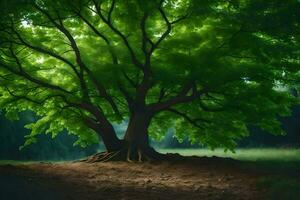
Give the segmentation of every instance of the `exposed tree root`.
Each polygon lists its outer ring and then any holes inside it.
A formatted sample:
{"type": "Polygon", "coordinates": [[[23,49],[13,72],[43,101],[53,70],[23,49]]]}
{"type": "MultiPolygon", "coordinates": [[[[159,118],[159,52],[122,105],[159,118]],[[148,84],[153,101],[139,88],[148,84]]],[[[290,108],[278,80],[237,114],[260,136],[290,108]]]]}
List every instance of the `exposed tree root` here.
{"type": "Polygon", "coordinates": [[[103,152],[93,155],[81,160],[75,161],[76,162],[94,163],[101,162],[108,162],[117,161],[138,163],[147,162],[156,163],[162,161],[166,162],[179,163],[189,163],[195,165],[211,165],[215,166],[221,163],[222,164],[228,164],[232,166],[233,166],[238,162],[230,158],[207,157],[187,156],[183,156],[176,153],[161,154],[161,153],[155,151],[151,152],[148,152],[148,154],[145,154],[145,152],[142,152],[142,156],[140,159],[139,156],[136,151],[135,153],[137,154],[131,154],[131,157],[128,158],[128,149],[123,149],[123,150],[111,152],[103,152]]]}
{"type": "Polygon", "coordinates": [[[78,161],[80,162],[92,163],[99,162],[116,161],[122,161],[126,160],[126,155],[121,149],[120,151],[108,152],[104,152],[98,153],[81,160],[78,161]]]}
{"type": "Polygon", "coordinates": [[[92,163],[99,162],[118,161],[137,162],[149,162],[153,161],[162,160],[162,158],[166,158],[166,155],[153,151],[151,153],[147,152],[148,153],[141,151],[143,150],[139,150],[132,152],[130,148],[125,148],[123,149],[118,151],[108,152],[103,152],[95,154],[84,159],[82,159],[76,162],[81,162],[92,163]]]}

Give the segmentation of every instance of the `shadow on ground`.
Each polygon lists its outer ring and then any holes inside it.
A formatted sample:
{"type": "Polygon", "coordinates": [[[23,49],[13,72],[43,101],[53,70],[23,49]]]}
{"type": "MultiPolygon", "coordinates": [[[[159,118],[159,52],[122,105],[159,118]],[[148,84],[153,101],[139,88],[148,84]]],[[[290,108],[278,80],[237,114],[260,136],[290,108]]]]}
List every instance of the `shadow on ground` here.
{"type": "Polygon", "coordinates": [[[15,174],[1,174],[0,172],[0,200],[66,200],[66,198],[63,194],[63,193],[59,191],[52,187],[46,187],[37,182],[30,177],[14,175],[15,174]]]}
{"type": "Polygon", "coordinates": [[[270,199],[287,200],[285,199],[297,200],[299,195],[300,183],[300,175],[299,170],[300,162],[273,162],[259,161],[243,162],[230,159],[213,157],[180,157],[176,156],[168,161],[150,163],[104,162],[89,163],[81,162],[50,163],[10,164],[0,165],[0,200],[120,200],[154,200],[158,199],[163,200],[184,200],[188,199],[219,200],[249,200],[270,199]]]}

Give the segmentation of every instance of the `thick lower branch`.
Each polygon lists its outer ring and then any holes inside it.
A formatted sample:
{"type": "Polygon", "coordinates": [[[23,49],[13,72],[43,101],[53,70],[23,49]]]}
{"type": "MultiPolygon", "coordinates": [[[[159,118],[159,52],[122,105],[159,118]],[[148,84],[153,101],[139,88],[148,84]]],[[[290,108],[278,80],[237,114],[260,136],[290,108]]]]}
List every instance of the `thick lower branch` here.
{"type": "Polygon", "coordinates": [[[121,150],[123,148],[122,144],[123,142],[118,138],[114,129],[112,125],[108,123],[103,123],[101,124],[95,121],[90,118],[86,118],[85,120],[85,124],[89,127],[93,129],[99,136],[103,142],[105,146],[107,151],[110,152],[121,150]]]}

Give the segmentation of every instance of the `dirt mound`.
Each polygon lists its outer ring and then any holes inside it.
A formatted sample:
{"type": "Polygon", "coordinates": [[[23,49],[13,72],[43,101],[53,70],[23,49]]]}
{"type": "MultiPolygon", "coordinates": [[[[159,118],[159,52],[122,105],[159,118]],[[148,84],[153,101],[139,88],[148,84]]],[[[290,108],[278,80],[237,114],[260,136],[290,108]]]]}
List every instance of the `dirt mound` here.
{"type": "Polygon", "coordinates": [[[3,195],[12,197],[18,200],[17,193],[22,193],[23,197],[22,200],[31,199],[29,200],[41,199],[41,192],[46,197],[42,199],[69,200],[79,200],[126,199],[130,200],[139,199],[149,199],[153,200],[158,199],[203,199],[214,200],[218,199],[222,200],[227,199],[233,200],[238,199],[262,199],[261,192],[257,190],[256,185],[257,175],[240,169],[238,162],[230,159],[219,158],[215,157],[211,158],[203,157],[184,157],[174,154],[169,154],[169,159],[166,161],[160,161],[139,163],[117,162],[101,162],[95,163],[73,162],[50,164],[52,163],[39,163],[35,164],[14,166],[8,165],[0,167],[0,187],[2,191],[0,194],[0,200],[3,195]],[[6,185],[9,179],[10,185],[6,185]],[[25,190],[22,184],[27,186],[25,190]]]}

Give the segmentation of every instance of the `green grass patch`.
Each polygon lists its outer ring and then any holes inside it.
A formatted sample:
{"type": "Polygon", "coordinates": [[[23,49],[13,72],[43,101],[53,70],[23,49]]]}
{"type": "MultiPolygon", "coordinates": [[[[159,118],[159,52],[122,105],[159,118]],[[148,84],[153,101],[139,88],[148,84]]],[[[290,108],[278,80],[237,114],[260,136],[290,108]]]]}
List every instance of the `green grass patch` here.
{"type": "Polygon", "coordinates": [[[15,165],[26,164],[30,164],[35,162],[26,161],[22,161],[10,160],[0,160],[0,165],[15,165]]]}
{"type": "Polygon", "coordinates": [[[202,156],[213,157],[211,156],[224,157],[231,158],[243,161],[299,161],[300,163],[300,149],[286,149],[264,148],[254,148],[252,149],[237,149],[235,153],[228,151],[226,152],[225,153],[223,149],[207,150],[209,149],[159,149],[158,151],[162,153],[178,153],[184,156],[202,156]]]}
{"type": "Polygon", "coordinates": [[[219,157],[230,158],[241,161],[241,168],[248,170],[254,170],[262,172],[266,174],[277,174],[286,175],[292,177],[300,177],[300,149],[286,149],[264,148],[254,148],[252,149],[237,149],[235,153],[227,151],[225,153],[223,149],[210,150],[206,149],[159,149],[159,152],[164,153],[178,153],[184,156],[205,156],[210,157],[215,156],[219,157]]]}
{"type": "Polygon", "coordinates": [[[51,163],[58,163],[58,164],[67,162],[69,161],[41,161],[43,160],[39,161],[26,161],[10,160],[0,160],[0,166],[3,165],[19,165],[34,164],[39,164],[46,163],[44,164],[51,163]]]}

